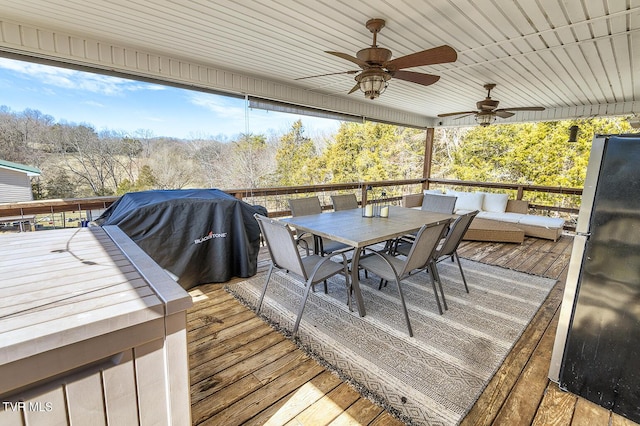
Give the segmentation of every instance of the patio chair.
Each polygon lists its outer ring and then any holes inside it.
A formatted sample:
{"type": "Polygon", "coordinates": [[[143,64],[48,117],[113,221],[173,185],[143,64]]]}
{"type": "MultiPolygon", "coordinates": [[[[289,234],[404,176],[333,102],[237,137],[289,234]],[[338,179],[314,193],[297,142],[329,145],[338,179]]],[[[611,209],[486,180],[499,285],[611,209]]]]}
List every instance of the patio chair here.
{"type": "Polygon", "coordinates": [[[256,312],[260,313],[262,305],[273,270],[277,269],[284,270],[288,273],[293,273],[305,279],[305,292],[299,308],[292,335],[296,336],[306,302],[310,291],[316,283],[326,280],[334,275],[342,273],[345,277],[345,281],[347,289],[347,303],[351,311],[350,287],[348,265],[346,256],[342,252],[342,263],[335,262],[329,257],[323,257],[316,254],[301,257],[295,239],[293,230],[287,224],[256,214],[254,216],[258,222],[262,233],[265,239],[272,262],[268,271],[265,283],[256,307],[256,312]]]}
{"type": "MultiPolygon", "coordinates": [[[[437,194],[424,193],[423,196],[423,201],[420,210],[438,213],[453,214],[457,197],[437,194]]],[[[388,251],[395,254],[406,254],[408,251],[410,246],[415,238],[416,234],[407,234],[388,243],[387,248],[388,251]]],[[[380,287],[385,284],[382,280],[380,283],[380,287]]]]}
{"type": "MultiPolygon", "coordinates": [[[[469,291],[464,273],[457,253],[457,249],[461,242],[471,223],[479,212],[477,210],[460,216],[455,220],[451,226],[449,231],[441,245],[437,249],[434,256],[434,272],[438,281],[440,282],[439,274],[435,264],[438,263],[447,258],[457,262],[466,292],[469,293],[469,291]]],[[[444,299],[444,292],[443,294],[443,301],[444,299]]]]}
{"type": "MultiPolygon", "coordinates": [[[[334,195],[331,196],[334,211],[349,210],[355,209],[359,208],[358,202],[355,194],[351,193],[350,194],[334,195]]],[[[365,277],[369,278],[367,271],[365,271],[365,277]]],[[[366,253],[366,248],[362,250],[366,253]]]]}
{"type": "MultiPolygon", "coordinates": [[[[445,220],[436,223],[424,225],[418,232],[406,258],[402,259],[384,252],[374,252],[362,258],[359,263],[360,267],[376,274],[383,280],[396,282],[400,299],[404,312],[405,319],[410,336],[414,336],[412,329],[402,290],[401,282],[411,276],[428,268],[437,305],[440,315],[443,311],[436,286],[436,279],[430,267],[433,262],[436,249],[445,232],[451,220],[445,220]]],[[[440,293],[442,288],[440,283],[440,293]]]]}
{"type": "Polygon", "coordinates": [[[359,207],[357,199],[355,194],[351,193],[350,194],[334,195],[331,196],[333,207],[335,211],[348,210],[352,209],[356,209],[359,207]]]}
{"type": "Polygon", "coordinates": [[[458,197],[452,196],[427,193],[423,195],[423,201],[421,206],[421,210],[426,211],[439,213],[452,214],[454,210],[457,198],[458,197]]]}
{"type": "MultiPolygon", "coordinates": [[[[433,257],[433,263],[431,267],[431,273],[442,288],[442,284],[436,264],[448,258],[457,262],[466,292],[469,293],[469,291],[464,273],[457,253],[457,249],[470,225],[473,220],[480,211],[473,211],[460,216],[452,223],[444,239],[437,247],[433,257]]],[[[405,243],[397,245],[395,253],[407,256],[412,245],[405,243]]],[[[447,308],[444,292],[442,292],[443,305],[447,308]]]]}
{"type": "MultiPolygon", "coordinates": [[[[322,213],[322,210],[319,198],[317,196],[313,197],[290,199],[288,201],[291,212],[293,217],[322,213]]],[[[313,238],[313,242],[316,254],[327,255],[340,251],[353,249],[347,245],[325,238],[313,238]]],[[[312,237],[308,235],[302,234],[297,238],[305,240],[308,244],[310,242],[312,237]]]]}

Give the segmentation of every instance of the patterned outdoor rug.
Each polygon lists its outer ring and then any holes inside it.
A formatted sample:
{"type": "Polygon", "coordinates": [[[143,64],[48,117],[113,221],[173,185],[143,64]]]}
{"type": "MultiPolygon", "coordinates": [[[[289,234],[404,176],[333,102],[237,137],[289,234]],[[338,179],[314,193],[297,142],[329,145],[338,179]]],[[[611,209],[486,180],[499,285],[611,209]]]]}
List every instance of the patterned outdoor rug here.
{"type": "MultiPolygon", "coordinates": [[[[395,283],[390,283],[379,292],[376,276],[360,280],[367,315],[360,319],[354,302],[354,313],[348,310],[343,278],[338,276],[329,281],[329,294],[323,294],[321,283],[309,297],[298,333],[300,346],[364,395],[387,408],[399,418],[409,424],[457,424],[464,418],[554,285],[554,280],[462,259],[470,293],[466,293],[456,264],[447,260],[438,265],[449,308],[441,317],[438,313],[430,281],[426,273],[417,274],[404,284],[403,289],[414,333],[413,339],[408,334],[395,283]]],[[[303,292],[303,282],[287,274],[276,272],[272,277],[262,310],[265,319],[289,337],[303,292]]],[[[261,273],[245,281],[228,286],[228,290],[247,305],[254,306],[264,284],[265,274],[261,273]]]]}

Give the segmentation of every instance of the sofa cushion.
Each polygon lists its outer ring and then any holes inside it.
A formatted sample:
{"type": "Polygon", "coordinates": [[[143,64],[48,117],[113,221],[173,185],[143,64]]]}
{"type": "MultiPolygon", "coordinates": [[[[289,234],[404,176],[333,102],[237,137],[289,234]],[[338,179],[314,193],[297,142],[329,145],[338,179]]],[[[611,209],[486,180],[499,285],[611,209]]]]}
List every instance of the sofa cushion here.
{"type": "Polygon", "coordinates": [[[477,210],[481,212],[484,195],[484,193],[478,192],[469,192],[447,191],[446,195],[452,195],[457,197],[455,206],[455,210],[456,214],[461,214],[458,212],[464,210],[467,211],[472,211],[477,210]]]}
{"type": "Polygon", "coordinates": [[[430,190],[423,190],[423,194],[444,194],[444,192],[442,190],[438,189],[432,189],[430,190]]]}
{"type": "Polygon", "coordinates": [[[508,194],[488,193],[484,193],[483,203],[482,208],[483,211],[501,213],[505,212],[509,196],[508,194]]]}
{"type": "Polygon", "coordinates": [[[513,223],[519,223],[520,220],[526,216],[525,214],[508,212],[501,213],[493,212],[488,212],[482,211],[476,216],[479,218],[495,220],[504,222],[513,223]]]}
{"type": "Polygon", "coordinates": [[[525,225],[530,225],[544,227],[549,229],[553,229],[562,228],[564,225],[564,219],[533,215],[526,215],[522,217],[518,223],[525,225]]]}

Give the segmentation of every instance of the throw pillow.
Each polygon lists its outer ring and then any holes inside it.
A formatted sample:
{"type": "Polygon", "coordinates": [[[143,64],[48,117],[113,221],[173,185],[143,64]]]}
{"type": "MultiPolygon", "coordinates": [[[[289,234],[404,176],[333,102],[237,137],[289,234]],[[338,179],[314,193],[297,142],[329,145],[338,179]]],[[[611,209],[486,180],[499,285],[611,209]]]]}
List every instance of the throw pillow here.
{"type": "Polygon", "coordinates": [[[484,193],[484,196],[482,208],[483,211],[501,213],[505,212],[508,200],[508,194],[484,193]]]}
{"type": "Polygon", "coordinates": [[[455,211],[463,210],[468,211],[472,211],[476,210],[481,211],[484,197],[484,193],[478,192],[469,192],[447,191],[447,195],[453,195],[457,197],[455,207],[455,211]]]}

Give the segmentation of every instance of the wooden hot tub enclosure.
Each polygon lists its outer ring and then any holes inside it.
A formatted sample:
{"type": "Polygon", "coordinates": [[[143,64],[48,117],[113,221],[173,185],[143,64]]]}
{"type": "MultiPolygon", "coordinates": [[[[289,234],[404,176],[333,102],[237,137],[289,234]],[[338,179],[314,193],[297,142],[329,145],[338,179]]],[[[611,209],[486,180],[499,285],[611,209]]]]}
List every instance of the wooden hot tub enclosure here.
{"type": "Polygon", "coordinates": [[[0,235],[0,267],[2,296],[0,304],[0,397],[3,402],[0,412],[0,424],[9,426],[18,425],[84,424],[91,425],[112,424],[168,425],[191,424],[186,334],[186,311],[192,304],[191,297],[117,227],[90,227],[50,231],[6,234],[0,235]]]}

